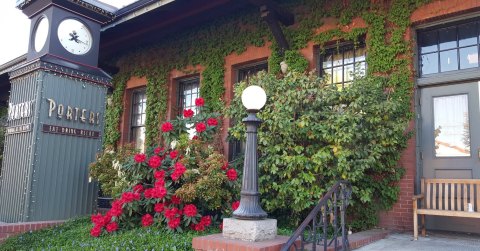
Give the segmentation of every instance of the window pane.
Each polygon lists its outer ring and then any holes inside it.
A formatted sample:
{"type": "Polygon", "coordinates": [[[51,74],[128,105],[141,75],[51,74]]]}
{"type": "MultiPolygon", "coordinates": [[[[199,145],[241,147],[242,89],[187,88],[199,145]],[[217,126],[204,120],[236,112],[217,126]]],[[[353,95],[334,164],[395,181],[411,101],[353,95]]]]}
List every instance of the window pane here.
{"type": "Polygon", "coordinates": [[[344,69],[344,82],[350,81],[353,80],[354,67],[352,63],[351,65],[346,65],[344,69]]]}
{"type": "Polygon", "coordinates": [[[461,69],[465,69],[474,67],[478,67],[478,48],[477,46],[473,46],[471,47],[461,48],[460,51],[460,67],[461,69]]]}
{"type": "Polygon", "coordinates": [[[431,54],[426,54],[421,56],[421,70],[422,74],[427,74],[438,73],[438,53],[429,53],[431,54]]]}
{"type": "Polygon", "coordinates": [[[439,34],[440,50],[449,49],[457,47],[457,40],[456,27],[450,27],[452,28],[448,28],[439,30],[439,34]]]}
{"type": "Polygon", "coordinates": [[[334,54],[333,57],[333,65],[336,66],[344,64],[342,63],[343,61],[343,56],[340,52],[340,54],[334,54]]]}
{"type": "Polygon", "coordinates": [[[199,91],[198,93],[199,85],[199,81],[198,77],[193,79],[185,80],[179,82],[179,91],[178,102],[177,107],[179,116],[183,116],[183,111],[186,109],[192,109],[195,113],[197,112],[196,107],[194,104],[195,100],[195,99],[199,97],[199,91]]]}
{"type": "Polygon", "coordinates": [[[438,50],[437,46],[438,42],[437,31],[433,31],[429,32],[419,33],[419,41],[420,53],[424,53],[433,52],[438,50]]]}
{"type": "Polygon", "coordinates": [[[329,69],[324,70],[324,72],[323,76],[325,79],[327,83],[333,83],[332,80],[332,70],[331,68],[329,69]]]}
{"type": "Polygon", "coordinates": [[[477,44],[477,30],[476,23],[470,23],[468,24],[462,25],[458,27],[459,37],[459,45],[460,47],[477,44]]]}
{"type": "Polygon", "coordinates": [[[361,61],[365,61],[365,53],[366,49],[363,47],[361,48],[356,48],[355,51],[355,58],[356,56],[355,61],[357,62],[361,61]]]}
{"type": "Polygon", "coordinates": [[[326,55],[323,58],[323,62],[322,67],[324,68],[328,68],[332,67],[332,55],[330,54],[326,55]]]}
{"type": "Polygon", "coordinates": [[[337,67],[333,68],[333,73],[332,75],[333,83],[337,83],[342,82],[343,78],[342,77],[343,73],[342,71],[342,67],[337,67]]]}
{"type": "Polygon", "coordinates": [[[134,143],[136,148],[140,150],[142,152],[144,152],[145,148],[144,143],[145,145],[145,127],[136,127],[132,129],[132,140],[134,143]]]}
{"type": "Polygon", "coordinates": [[[468,96],[465,94],[461,95],[437,97],[433,98],[434,110],[434,127],[435,149],[435,156],[440,157],[447,157],[470,156],[470,137],[469,126],[468,103],[468,96]]]}
{"type": "Polygon", "coordinates": [[[348,50],[344,52],[344,64],[349,64],[354,62],[354,55],[353,48],[352,50],[348,50]]]}
{"type": "Polygon", "coordinates": [[[364,62],[360,62],[362,63],[357,63],[356,62],[354,71],[356,75],[361,76],[365,76],[366,74],[366,63],[364,62]]]}
{"type": "Polygon", "coordinates": [[[440,52],[440,66],[441,72],[451,71],[454,70],[458,70],[458,64],[457,53],[457,49],[453,49],[455,50],[452,50],[440,52]]]}

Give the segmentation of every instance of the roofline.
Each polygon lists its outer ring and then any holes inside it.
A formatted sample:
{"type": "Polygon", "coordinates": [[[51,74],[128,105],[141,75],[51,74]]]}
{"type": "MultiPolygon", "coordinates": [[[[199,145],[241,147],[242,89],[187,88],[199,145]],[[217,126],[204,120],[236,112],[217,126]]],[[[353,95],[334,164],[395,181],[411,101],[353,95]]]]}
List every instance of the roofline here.
{"type": "Polygon", "coordinates": [[[5,63],[1,65],[0,66],[0,75],[2,75],[9,72],[10,71],[14,68],[22,63],[26,62],[27,56],[27,54],[24,54],[5,63]]]}
{"type": "Polygon", "coordinates": [[[115,13],[115,17],[113,21],[101,28],[101,32],[106,30],[114,27],[117,25],[137,17],[156,9],[157,9],[175,1],[176,0],[140,0],[135,2],[120,9],[115,13]]]}

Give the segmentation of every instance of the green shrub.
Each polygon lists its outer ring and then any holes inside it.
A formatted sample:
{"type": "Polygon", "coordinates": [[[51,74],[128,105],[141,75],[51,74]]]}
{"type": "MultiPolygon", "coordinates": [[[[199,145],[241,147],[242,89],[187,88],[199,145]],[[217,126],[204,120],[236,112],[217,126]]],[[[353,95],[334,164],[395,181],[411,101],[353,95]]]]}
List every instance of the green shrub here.
{"type": "MultiPolygon", "coordinates": [[[[395,184],[404,173],[404,169],[398,166],[398,160],[409,136],[405,133],[408,120],[399,108],[399,103],[391,88],[387,88],[388,78],[374,77],[357,78],[347,89],[339,90],[313,74],[292,72],[279,79],[270,74],[261,73],[249,81],[251,85],[258,85],[264,88],[268,96],[266,105],[258,115],[264,121],[259,130],[259,144],[260,188],[265,209],[275,214],[290,215],[291,223],[296,224],[303,219],[302,215],[309,211],[335,182],[341,179],[349,180],[353,186],[353,206],[361,207],[365,204],[374,205],[376,209],[390,207],[397,199],[399,188],[395,184]]],[[[241,103],[241,93],[247,84],[243,82],[236,86],[234,98],[226,114],[238,122],[247,115],[241,103]]],[[[245,126],[239,123],[230,129],[231,136],[241,139],[245,133],[245,126]]],[[[376,221],[363,221],[371,224],[376,221]]],[[[364,217],[376,217],[369,214],[364,217]]]]}
{"type": "Polygon", "coordinates": [[[5,136],[5,131],[7,118],[8,112],[8,108],[6,107],[0,106],[0,175],[1,173],[2,164],[3,158],[4,144],[5,136]]]}

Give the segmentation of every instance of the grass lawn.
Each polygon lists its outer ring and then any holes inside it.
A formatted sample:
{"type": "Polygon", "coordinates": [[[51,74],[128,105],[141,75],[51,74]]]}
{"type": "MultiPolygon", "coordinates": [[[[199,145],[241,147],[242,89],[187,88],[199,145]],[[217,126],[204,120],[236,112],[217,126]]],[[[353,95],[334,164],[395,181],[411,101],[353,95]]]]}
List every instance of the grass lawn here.
{"type": "MultiPolygon", "coordinates": [[[[138,228],[130,230],[122,230],[112,234],[104,234],[99,238],[94,238],[90,236],[90,229],[92,225],[89,218],[82,218],[70,221],[60,226],[24,234],[7,239],[3,244],[0,244],[0,250],[102,250],[156,250],[161,251],[188,250],[192,250],[191,245],[192,238],[198,236],[211,234],[221,232],[217,229],[212,229],[208,231],[199,233],[192,231],[188,231],[181,233],[170,233],[163,229],[158,229],[153,227],[147,228],[138,228]]],[[[279,234],[284,235],[290,235],[293,231],[289,229],[279,229],[279,234]]]]}

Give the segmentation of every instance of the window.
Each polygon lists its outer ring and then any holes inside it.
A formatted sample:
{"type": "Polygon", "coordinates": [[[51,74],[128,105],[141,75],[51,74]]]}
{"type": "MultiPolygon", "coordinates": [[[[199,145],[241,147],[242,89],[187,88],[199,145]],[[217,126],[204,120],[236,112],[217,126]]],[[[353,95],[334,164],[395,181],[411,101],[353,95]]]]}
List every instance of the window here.
{"type": "Polygon", "coordinates": [[[177,112],[178,116],[183,116],[183,109],[192,109],[196,115],[197,111],[195,104],[195,99],[199,98],[199,77],[194,77],[196,78],[183,79],[179,81],[178,90],[177,108],[178,110],[177,112]]]}
{"type": "Polygon", "coordinates": [[[479,43],[478,39],[479,33],[479,21],[471,22],[466,23],[426,29],[418,31],[419,68],[421,76],[432,74],[459,70],[477,67],[479,67],[479,58],[478,49],[479,43]]]}
{"type": "Polygon", "coordinates": [[[357,47],[352,44],[349,44],[338,47],[327,49],[324,53],[320,55],[320,75],[325,77],[330,84],[335,84],[340,90],[350,84],[356,74],[363,76],[365,75],[366,65],[365,58],[366,60],[366,51],[364,43],[360,43],[357,47]]]}
{"type": "Polygon", "coordinates": [[[130,142],[134,142],[136,148],[144,152],[145,136],[146,107],[146,94],[145,90],[138,90],[133,92],[132,97],[131,125],[130,142]]]}
{"type": "MultiPolygon", "coordinates": [[[[262,62],[240,68],[237,71],[237,82],[240,82],[246,80],[248,81],[249,78],[254,75],[261,71],[268,71],[268,63],[263,61],[262,62]]],[[[245,147],[244,142],[235,139],[231,139],[229,143],[229,152],[228,161],[232,161],[238,158],[244,151],[245,147]]],[[[231,124],[235,124],[235,121],[232,121],[231,124]]]]}

